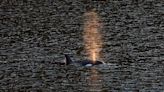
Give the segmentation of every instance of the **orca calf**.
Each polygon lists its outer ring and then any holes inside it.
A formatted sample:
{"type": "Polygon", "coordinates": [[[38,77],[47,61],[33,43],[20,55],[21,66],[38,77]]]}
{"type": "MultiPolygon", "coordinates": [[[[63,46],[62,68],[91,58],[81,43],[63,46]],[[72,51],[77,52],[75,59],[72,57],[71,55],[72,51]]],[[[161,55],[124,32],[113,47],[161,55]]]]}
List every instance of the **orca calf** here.
{"type": "Polygon", "coordinates": [[[100,61],[95,61],[95,62],[94,64],[92,60],[88,60],[78,61],[72,61],[70,57],[69,56],[65,54],[66,61],[65,64],[68,65],[73,64],[77,64],[83,66],[91,66],[103,64],[105,63],[100,61]]]}

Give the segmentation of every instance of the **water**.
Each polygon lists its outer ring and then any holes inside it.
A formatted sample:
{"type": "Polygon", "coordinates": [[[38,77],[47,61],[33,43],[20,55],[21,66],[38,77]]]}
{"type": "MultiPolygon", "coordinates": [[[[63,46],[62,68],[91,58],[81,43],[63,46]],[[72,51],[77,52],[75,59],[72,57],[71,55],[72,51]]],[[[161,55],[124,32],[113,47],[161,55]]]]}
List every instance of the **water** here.
{"type": "Polygon", "coordinates": [[[63,92],[78,91],[100,92],[117,91],[121,91],[125,92],[134,91],[132,92],[139,91],[148,91],[152,90],[155,91],[159,91],[163,90],[163,73],[157,70],[164,67],[160,66],[151,65],[151,68],[143,67],[135,65],[123,65],[109,64],[92,67],[85,67],[65,66],[60,66],[52,64],[47,62],[41,63],[36,63],[30,62],[32,63],[15,63],[5,64],[1,65],[1,77],[1,90],[5,90],[12,91],[10,90],[19,91],[53,91],[59,91],[63,92]]]}
{"type": "Polygon", "coordinates": [[[108,92],[112,91],[117,92],[121,91],[122,92],[164,92],[164,86],[164,45],[163,16],[163,4],[162,0],[129,1],[124,0],[122,1],[113,1],[111,0],[106,2],[78,1],[69,0],[60,2],[58,1],[44,0],[46,1],[26,1],[28,2],[20,1],[14,1],[12,2],[2,1],[0,9],[0,76],[0,91],[11,92],[27,91],[38,92],[36,91],[51,92],[74,92],[78,91],[83,92],[108,92]],[[101,22],[103,23],[101,31],[103,40],[102,57],[99,59],[108,64],[103,66],[87,67],[65,66],[55,65],[54,62],[64,62],[64,55],[65,53],[69,54],[73,60],[79,60],[86,59],[87,57],[84,47],[82,35],[84,26],[83,23],[83,14],[91,9],[89,8],[94,8],[101,18],[101,22]]]}

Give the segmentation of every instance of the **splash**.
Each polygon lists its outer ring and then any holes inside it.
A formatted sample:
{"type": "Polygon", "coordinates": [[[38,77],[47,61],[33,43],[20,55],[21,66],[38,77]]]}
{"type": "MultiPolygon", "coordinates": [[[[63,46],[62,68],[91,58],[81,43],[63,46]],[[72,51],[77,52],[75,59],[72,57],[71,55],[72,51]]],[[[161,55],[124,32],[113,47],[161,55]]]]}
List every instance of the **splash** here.
{"type": "Polygon", "coordinates": [[[100,59],[100,53],[102,45],[101,35],[100,32],[101,26],[100,19],[98,15],[95,11],[88,11],[90,12],[86,12],[84,15],[85,19],[84,17],[84,29],[83,36],[85,47],[85,51],[86,49],[88,56],[89,54],[89,60],[90,58],[93,62],[94,64],[99,57],[100,59]]]}

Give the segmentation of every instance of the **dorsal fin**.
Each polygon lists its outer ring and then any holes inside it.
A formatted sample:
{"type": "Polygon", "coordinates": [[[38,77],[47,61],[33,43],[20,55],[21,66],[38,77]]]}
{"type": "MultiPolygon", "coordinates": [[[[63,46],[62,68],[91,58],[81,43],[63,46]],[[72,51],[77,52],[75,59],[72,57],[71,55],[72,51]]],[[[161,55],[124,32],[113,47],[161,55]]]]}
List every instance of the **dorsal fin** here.
{"type": "Polygon", "coordinates": [[[66,65],[68,65],[72,63],[72,61],[70,57],[66,54],[65,55],[66,61],[66,65]]]}

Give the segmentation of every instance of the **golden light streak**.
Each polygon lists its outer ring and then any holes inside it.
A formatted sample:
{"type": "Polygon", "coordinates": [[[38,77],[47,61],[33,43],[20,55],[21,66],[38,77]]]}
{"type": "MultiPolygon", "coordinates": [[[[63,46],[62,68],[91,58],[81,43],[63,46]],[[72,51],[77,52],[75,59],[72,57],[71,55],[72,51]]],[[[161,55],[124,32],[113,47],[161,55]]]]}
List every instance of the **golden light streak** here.
{"type": "Polygon", "coordinates": [[[101,28],[100,19],[98,15],[95,11],[88,11],[90,12],[86,12],[84,15],[85,18],[84,23],[84,29],[83,36],[85,47],[85,51],[86,49],[88,56],[89,54],[89,60],[90,58],[93,62],[94,64],[99,57],[100,59],[100,52],[102,45],[102,43],[100,31],[101,28]]]}
{"type": "Polygon", "coordinates": [[[101,76],[99,73],[96,68],[92,67],[90,72],[91,74],[89,77],[88,83],[89,85],[89,91],[94,92],[101,92],[102,90],[102,83],[101,79],[102,81],[101,76]]]}

